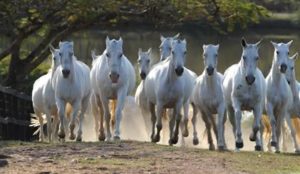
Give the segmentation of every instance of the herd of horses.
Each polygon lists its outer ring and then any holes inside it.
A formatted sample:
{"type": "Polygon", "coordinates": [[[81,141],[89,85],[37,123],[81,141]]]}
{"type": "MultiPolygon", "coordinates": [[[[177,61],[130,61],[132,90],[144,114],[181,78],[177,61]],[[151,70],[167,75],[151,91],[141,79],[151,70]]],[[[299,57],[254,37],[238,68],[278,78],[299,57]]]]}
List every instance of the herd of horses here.
{"type": "MultiPolygon", "coordinates": [[[[228,116],[234,134],[236,151],[243,148],[241,121],[243,111],[252,111],[254,117],[252,131],[249,136],[250,140],[256,143],[255,150],[263,151],[263,139],[264,129],[269,127],[262,115],[268,115],[270,122],[271,135],[268,141],[269,145],[274,147],[276,152],[280,152],[280,140],[282,130],[286,129],[285,122],[288,126],[292,137],[296,154],[300,153],[300,149],[297,142],[297,132],[292,123],[294,117],[300,117],[300,101],[299,97],[300,85],[295,78],[295,63],[298,53],[290,57],[289,48],[292,42],[284,43],[271,42],[274,47],[274,54],[272,66],[266,79],[256,64],[260,60],[258,51],[261,41],[253,44],[247,43],[243,37],[241,43],[243,49],[241,57],[239,62],[231,66],[222,75],[217,69],[219,45],[203,45],[203,56],[204,68],[203,73],[199,76],[185,66],[187,47],[187,42],[178,35],[171,37],[161,37],[160,54],[160,61],[154,65],[150,49],[146,51],[138,50],[138,64],[141,81],[135,93],[135,100],[140,108],[145,119],[151,119],[151,131],[151,142],[160,142],[160,136],[162,128],[162,117],[169,117],[169,145],[178,143],[179,130],[183,138],[189,136],[188,124],[190,119],[189,114],[189,106],[193,107],[193,114],[191,120],[193,128],[193,145],[199,144],[196,123],[199,112],[207,130],[207,135],[210,151],[215,149],[211,132],[211,128],[216,136],[218,150],[227,150],[224,134],[224,125],[228,116]]],[[[34,111],[40,126],[39,139],[44,142],[43,126],[44,122],[43,114],[46,114],[47,126],[47,133],[49,142],[56,138],[64,141],[67,130],[71,140],[82,141],[82,124],[86,110],[90,104],[95,120],[95,127],[99,141],[120,140],[120,125],[126,97],[132,93],[135,88],[136,80],[135,70],[132,64],[123,53],[123,39],[110,39],[106,37],[106,48],[102,54],[98,56],[92,51],[92,69],[75,57],[73,47],[73,42],[60,42],[57,49],[50,45],[50,50],[52,54],[52,65],[48,73],[36,80],[33,86],[32,97],[34,111]],[[79,123],[77,134],[73,133],[77,118],[79,123]],[[67,125],[70,129],[64,130],[67,125]]]]}

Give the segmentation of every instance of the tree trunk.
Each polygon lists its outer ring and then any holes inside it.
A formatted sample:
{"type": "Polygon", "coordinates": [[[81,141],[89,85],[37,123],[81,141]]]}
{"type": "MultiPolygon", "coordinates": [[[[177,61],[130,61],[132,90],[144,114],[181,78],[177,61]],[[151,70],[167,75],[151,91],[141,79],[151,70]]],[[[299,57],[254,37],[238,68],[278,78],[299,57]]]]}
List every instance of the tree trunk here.
{"type": "Polygon", "coordinates": [[[17,84],[17,75],[19,74],[18,71],[19,71],[23,68],[20,65],[21,60],[20,57],[20,48],[22,41],[23,40],[19,40],[19,42],[14,45],[11,49],[11,60],[9,66],[8,74],[7,79],[6,79],[4,84],[8,86],[16,86],[17,84]]]}

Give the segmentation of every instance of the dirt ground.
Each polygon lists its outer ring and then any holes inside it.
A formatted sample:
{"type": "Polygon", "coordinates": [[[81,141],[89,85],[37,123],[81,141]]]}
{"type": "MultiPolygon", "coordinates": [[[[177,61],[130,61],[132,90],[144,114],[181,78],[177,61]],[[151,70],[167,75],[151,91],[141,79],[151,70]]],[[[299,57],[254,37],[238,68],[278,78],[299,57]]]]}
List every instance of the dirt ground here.
{"type": "Polygon", "coordinates": [[[300,156],[292,154],[281,154],[250,152],[224,152],[212,151],[196,148],[175,147],[132,141],[110,142],[92,142],[76,143],[72,142],[51,144],[45,143],[30,143],[10,141],[2,141],[0,144],[0,161],[6,161],[9,163],[0,169],[0,173],[16,174],[19,173],[25,174],[32,173],[46,174],[51,173],[112,173],[208,173],[225,174],[234,173],[238,174],[249,173],[300,173],[300,156]]]}

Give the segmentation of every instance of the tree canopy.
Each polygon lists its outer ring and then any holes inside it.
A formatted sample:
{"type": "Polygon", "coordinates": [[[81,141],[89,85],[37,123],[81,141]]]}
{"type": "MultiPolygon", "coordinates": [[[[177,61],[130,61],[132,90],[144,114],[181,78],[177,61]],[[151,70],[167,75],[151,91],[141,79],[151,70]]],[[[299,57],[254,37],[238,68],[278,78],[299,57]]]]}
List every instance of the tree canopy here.
{"type": "Polygon", "coordinates": [[[132,22],[139,23],[146,23],[155,27],[171,27],[183,24],[187,22],[200,22],[212,27],[220,32],[227,32],[233,31],[236,27],[245,28],[252,23],[257,23],[261,17],[265,17],[268,13],[265,8],[247,0],[117,0],[115,1],[109,0],[14,0],[2,0],[0,3],[0,17],[1,33],[8,37],[10,42],[4,49],[0,50],[0,61],[5,58],[9,58],[9,66],[5,81],[1,83],[15,87],[23,80],[25,75],[29,73],[46,59],[50,53],[48,50],[49,43],[56,42],[63,39],[74,31],[87,28],[94,24],[103,28],[107,26],[120,25],[132,22]],[[32,45],[26,47],[26,41],[32,37],[38,38],[36,43],[31,43],[32,45]]]}

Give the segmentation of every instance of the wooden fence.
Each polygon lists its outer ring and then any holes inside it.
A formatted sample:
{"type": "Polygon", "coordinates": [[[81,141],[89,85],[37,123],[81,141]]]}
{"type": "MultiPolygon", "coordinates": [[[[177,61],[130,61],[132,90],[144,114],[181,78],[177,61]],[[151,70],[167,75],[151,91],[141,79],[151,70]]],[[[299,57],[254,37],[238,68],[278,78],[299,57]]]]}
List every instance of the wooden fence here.
{"type": "Polygon", "coordinates": [[[30,119],[31,115],[29,114],[33,113],[32,102],[31,97],[17,91],[13,89],[1,86],[0,87],[0,140],[18,140],[29,141],[37,138],[32,135],[34,131],[33,127],[29,127],[30,123],[30,119]]]}

